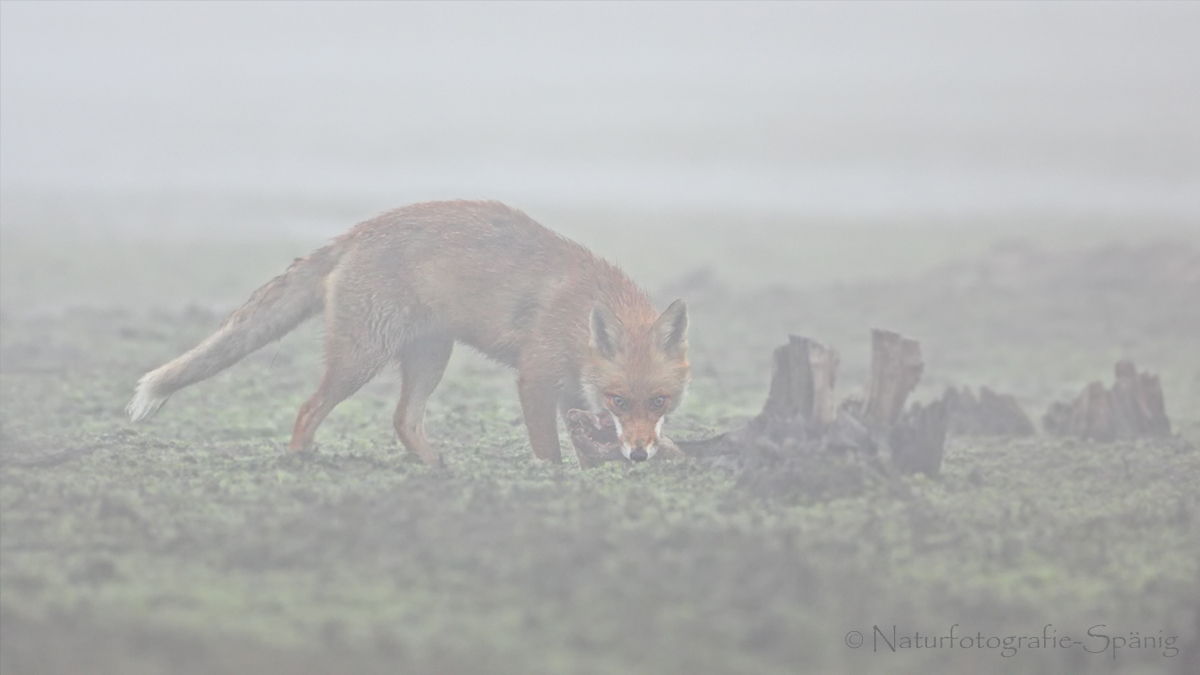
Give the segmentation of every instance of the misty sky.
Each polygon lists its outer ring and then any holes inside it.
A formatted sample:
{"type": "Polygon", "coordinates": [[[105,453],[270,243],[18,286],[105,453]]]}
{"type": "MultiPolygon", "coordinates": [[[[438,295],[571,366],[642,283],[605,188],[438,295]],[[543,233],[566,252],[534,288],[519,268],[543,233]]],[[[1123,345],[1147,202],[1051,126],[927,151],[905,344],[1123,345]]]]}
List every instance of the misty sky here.
{"type": "Polygon", "coordinates": [[[694,209],[715,208],[861,215],[1044,212],[1200,217],[1200,3],[1111,3],[765,4],[679,3],[51,3],[6,1],[0,6],[0,182],[6,192],[94,190],[137,193],[177,190],[328,197],[383,197],[396,204],[428,198],[498,198],[508,202],[694,209]]]}

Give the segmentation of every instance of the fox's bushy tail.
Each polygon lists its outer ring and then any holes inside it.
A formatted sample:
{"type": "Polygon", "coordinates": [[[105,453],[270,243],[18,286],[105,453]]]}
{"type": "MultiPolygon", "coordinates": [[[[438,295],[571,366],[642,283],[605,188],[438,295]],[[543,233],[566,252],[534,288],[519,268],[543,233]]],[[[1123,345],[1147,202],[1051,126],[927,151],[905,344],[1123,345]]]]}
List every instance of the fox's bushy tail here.
{"type": "Polygon", "coordinates": [[[306,257],[297,259],[286,271],[255,291],[247,302],[226,319],[217,331],[191,350],[140,378],[135,395],[125,409],[132,421],[137,421],[152,416],[175,391],[216,374],[254,351],[284,336],[324,306],[324,279],[334,268],[341,256],[341,241],[336,241],[306,257]]]}

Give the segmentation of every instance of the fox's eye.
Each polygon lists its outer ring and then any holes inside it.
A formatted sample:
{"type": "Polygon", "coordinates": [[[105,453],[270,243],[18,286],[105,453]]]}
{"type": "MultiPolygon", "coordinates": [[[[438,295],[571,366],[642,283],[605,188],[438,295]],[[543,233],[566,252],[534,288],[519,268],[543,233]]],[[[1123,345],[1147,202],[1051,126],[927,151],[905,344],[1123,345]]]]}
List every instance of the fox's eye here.
{"type": "Polygon", "coordinates": [[[656,410],[662,408],[666,404],[667,398],[661,395],[651,399],[650,404],[651,408],[656,410]]]}
{"type": "Polygon", "coordinates": [[[622,397],[618,395],[610,395],[610,399],[613,405],[614,406],[619,409],[625,409],[628,404],[626,400],[622,397]]]}

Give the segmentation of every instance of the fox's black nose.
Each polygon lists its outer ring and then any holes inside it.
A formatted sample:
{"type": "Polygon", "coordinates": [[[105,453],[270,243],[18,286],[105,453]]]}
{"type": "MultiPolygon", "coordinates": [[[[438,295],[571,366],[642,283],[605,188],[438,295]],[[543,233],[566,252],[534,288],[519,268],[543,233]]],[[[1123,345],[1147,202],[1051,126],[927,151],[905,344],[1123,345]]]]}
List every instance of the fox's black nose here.
{"type": "Polygon", "coordinates": [[[630,453],[630,459],[636,462],[641,462],[647,460],[648,456],[647,451],[643,448],[634,448],[630,453]]]}

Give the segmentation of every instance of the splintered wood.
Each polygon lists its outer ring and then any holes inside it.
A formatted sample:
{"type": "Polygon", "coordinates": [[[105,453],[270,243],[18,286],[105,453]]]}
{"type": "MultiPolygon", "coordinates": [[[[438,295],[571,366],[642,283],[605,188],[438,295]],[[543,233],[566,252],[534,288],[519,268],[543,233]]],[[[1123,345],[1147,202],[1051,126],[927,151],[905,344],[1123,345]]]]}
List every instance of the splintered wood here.
{"type": "Polygon", "coordinates": [[[790,438],[810,448],[833,449],[856,449],[872,455],[881,454],[890,458],[894,468],[904,472],[918,472],[935,475],[939,472],[945,437],[946,418],[944,402],[936,402],[928,407],[915,406],[906,413],[905,403],[924,371],[919,342],[891,331],[873,330],[871,372],[865,399],[850,399],[842,404],[840,416],[834,405],[834,389],[839,358],[836,351],[808,338],[791,335],[788,344],[775,349],[771,385],[762,413],[749,424],[749,435],[766,435],[776,442],[790,438]]]}
{"type": "Polygon", "coordinates": [[[886,462],[899,471],[938,474],[944,447],[946,423],[945,403],[939,401],[927,407],[916,405],[905,411],[906,399],[921,378],[923,367],[919,343],[892,331],[876,330],[872,334],[871,376],[865,399],[850,399],[836,407],[834,395],[839,357],[837,351],[807,337],[791,336],[788,343],[774,350],[771,386],[761,413],[744,426],[708,440],[679,442],[679,447],[686,455],[714,459],[726,465],[738,466],[736,458],[752,448],[770,446],[792,453],[844,452],[853,450],[886,462]]]}
{"type": "Polygon", "coordinates": [[[803,420],[809,431],[820,432],[834,420],[835,408],[833,393],[839,361],[838,352],[813,340],[797,336],[790,336],[788,344],[776,348],[773,355],[773,371],[767,400],[756,421],[761,425],[798,420],[803,420]]]}
{"type": "Polygon", "coordinates": [[[947,408],[944,400],[937,400],[925,406],[915,403],[901,415],[901,420],[887,429],[887,440],[893,466],[902,473],[921,473],[931,476],[939,475],[943,457],[947,427],[947,408]]]}
{"type": "Polygon", "coordinates": [[[883,429],[895,425],[899,420],[908,396],[920,380],[924,367],[919,343],[894,332],[876,329],[872,331],[872,348],[871,373],[866,401],[861,416],[863,422],[873,429],[883,429]]]}
{"type": "Polygon", "coordinates": [[[986,386],[980,388],[977,397],[968,386],[960,389],[950,387],[944,392],[943,399],[947,404],[948,424],[948,432],[961,435],[979,435],[1030,436],[1036,433],[1035,426],[1013,396],[995,393],[986,386]]]}
{"type": "Polygon", "coordinates": [[[1132,362],[1124,360],[1115,365],[1115,381],[1111,389],[1107,389],[1099,382],[1090,383],[1072,403],[1058,402],[1052,404],[1043,417],[1043,426],[1048,433],[1061,436],[1070,436],[1099,441],[1125,440],[1142,437],[1166,437],[1171,435],[1170,423],[1165,411],[1165,404],[1160,382],[1157,376],[1138,371],[1132,362]]]}
{"type": "Polygon", "coordinates": [[[866,399],[861,406],[860,418],[890,455],[893,467],[904,473],[924,473],[933,477],[939,473],[944,450],[947,420],[945,401],[937,401],[925,407],[915,404],[905,412],[906,399],[921,379],[924,366],[919,342],[891,331],[873,330],[871,372],[866,399]]]}

